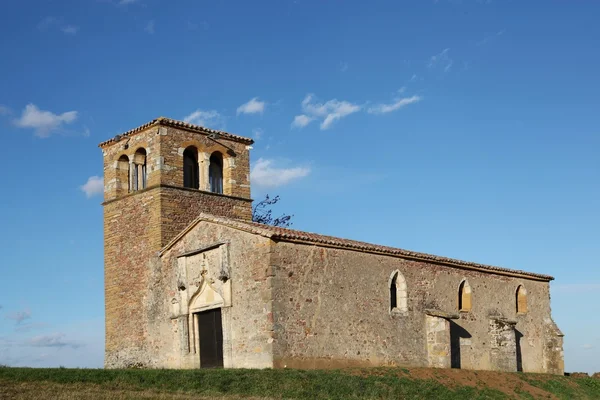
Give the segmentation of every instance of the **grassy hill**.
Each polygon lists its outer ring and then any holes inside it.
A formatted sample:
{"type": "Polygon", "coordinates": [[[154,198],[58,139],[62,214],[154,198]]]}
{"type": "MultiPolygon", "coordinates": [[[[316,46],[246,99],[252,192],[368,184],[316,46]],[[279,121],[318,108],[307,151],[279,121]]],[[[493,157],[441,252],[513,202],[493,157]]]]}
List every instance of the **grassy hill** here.
{"type": "Polygon", "coordinates": [[[600,379],[585,377],[568,377],[533,374],[415,368],[387,368],[328,370],[223,370],[138,370],[50,369],[12,368],[0,367],[0,399],[221,399],[225,400],[242,399],[459,399],[600,399],[600,379]]]}

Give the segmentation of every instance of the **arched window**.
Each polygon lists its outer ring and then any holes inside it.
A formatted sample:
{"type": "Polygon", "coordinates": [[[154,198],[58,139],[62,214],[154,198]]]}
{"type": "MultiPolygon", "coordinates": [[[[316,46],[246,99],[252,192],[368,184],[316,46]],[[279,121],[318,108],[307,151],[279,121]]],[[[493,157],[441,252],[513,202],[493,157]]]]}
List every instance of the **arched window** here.
{"type": "Polygon", "coordinates": [[[516,292],[516,312],[520,314],[527,313],[527,292],[525,288],[521,285],[519,285],[516,292]]]}
{"type": "Polygon", "coordinates": [[[118,160],[116,166],[116,191],[118,196],[126,194],[130,189],[130,172],[129,170],[130,166],[129,159],[126,155],[122,155],[118,160]]]}
{"type": "Polygon", "coordinates": [[[214,152],[210,158],[209,174],[209,178],[210,188],[211,192],[223,194],[223,159],[222,154],[218,152],[214,152]]]}
{"type": "Polygon", "coordinates": [[[188,188],[199,189],[199,176],[198,155],[198,151],[196,147],[192,146],[186,148],[183,154],[184,160],[184,187],[188,188]]]}
{"type": "Polygon", "coordinates": [[[132,190],[135,191],[145,189],[147,184],[146,163],[146,149],[140,148],[135,152],[133,161],[132,184],[132,190]]]}
{"type": "Polygon", "coordinates": [[[403,275],[397,270],[392,273],[389,283],[390,295],[390,311],[394,311],[405,312],[408,310],[407,303],[407,288],[406,281],[403,275]]]}
{"type": "Polygon", "coordinates": [[[472,304],[472,293],[471,288],[467,280],[463,280],[459,286],[458,299],[458,307],[459,311],[467,312],[471,310],[472,304]]]}

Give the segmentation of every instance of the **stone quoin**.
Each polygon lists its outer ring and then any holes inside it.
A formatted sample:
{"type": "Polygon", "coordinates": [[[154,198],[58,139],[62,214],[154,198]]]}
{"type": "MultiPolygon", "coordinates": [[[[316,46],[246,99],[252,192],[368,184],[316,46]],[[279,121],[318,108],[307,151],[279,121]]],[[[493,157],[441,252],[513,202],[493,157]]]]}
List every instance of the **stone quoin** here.
{"type": "Polygon", "coordinates": [[[247,138],[161,117],[100,144],[104,162],[104,230],[106,337],[105,368],[330,368],[357,366],[413,366],[564,374],[563,336],[551,317],[549,276],[474,263],[395,248],[259,224],[252,222],[249,151],[253,141],[247,138]]]}

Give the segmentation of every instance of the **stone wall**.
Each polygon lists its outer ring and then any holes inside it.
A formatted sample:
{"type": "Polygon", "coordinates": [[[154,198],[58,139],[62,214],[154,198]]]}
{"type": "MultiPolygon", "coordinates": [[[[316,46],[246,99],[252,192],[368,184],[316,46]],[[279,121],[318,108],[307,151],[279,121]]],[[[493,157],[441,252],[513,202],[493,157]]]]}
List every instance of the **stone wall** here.
{"type": "Polygon", "coordinates": [[[102,146],[104,165],[104,237],[105,259],[106,367],[125,367],[143,364],[146,356],[152,350],[148,348],[148,316],[143,313],[148,297],[148,286],[151,261],[158,251],[185,228],[203,211],[232,218],[251,219],[251,204],[249,182],[249,158],[247,146],[234,140],[219,139],[225,146],[216,143],[201,133],[159,125],[151,126],[132,135],[102,146]],[[225,194],[214,194],[206,191],[182,188],[183,180],[183,149],[192,143],[207,154],[214,151],[224,152],[224,182],[225,194]],[[135,155],[139,149],[144,149],[146,154],[146,187],[136,191],[129,190],[128,182],[122,182],[130,175],[122,171],[118,161],[124,155],[131,163],[140,161],[140,157],[135,155]]]}
{"type": "MultiPolygon", "coordinates": [[[[499,340],[490,332],[490,320],[505,318],[516,320],[515,328],[522,334],[519,341],[520,369],[529,372],[549,372],[546,360],[556,356],[556,350],[548,350],[551,338],[547,332],[550,315],[549,286],[547,282],[470,270],[449,266],[341,249],[302,244],[278,242],[273,252],[272,263],[274,270],[274,311],[276,340],[274,350],[274,364],[279,367],[332,367],[346,365],[383,365],[430,366],[430,348],[440,339],[434,338],[428,343],[427,325],[431,329],[435,324],[426,321],[426,310],[435,310],[447,314],[458,313],[458,319],[452,319],[449,323],[451,367],[487,370],[493,369],[516,370],[516,364],[502,363],[492,352],[499,340]],[[389,312],[389,277],[393,270],[399,270],[406,280],[408,295],[408,312],[402,315],[389,312]],[[472,307],[470,312],[458,312],[458,287],[466,278],[472,291],[472,307]],[[528,292],[528,313],[516,315],[516,289],[522,284],[528,292]]],[[[553,342],[553,349],[560,347],[553,342]]]]}
{"type": "Polygon", "coordinates": [[[515,326],[516,322],[500,318],[490,318],[489,323],[490,357],[490,369],[501,371],[513,371],[522,370],[521,365],[519,365],[522,361],[517,347],[515,326]]]}
{"type": "Polygon", "coordinates": [[[252,201],[248,199],[232,197],[199,190],[178,188],[174,187],[162,187],[160,191],[162,227],[161,238],[162,245],[165,245],[176,236],[192,222],[200,213],[205,212],[220,216],[248,220],[252,220],[252,201]]]}
{"type": "Polygon", "coordinates": [[[148,341],[154,350],[145,356],[150,367],[171,368],[200,368],[197,338],[194,339],[192,325],[183,321],[191,321],[192,306],[194,295],[202,287],[197,283],[202,281],[202,269],[206,270],[204,278],[224,300],[223,304],[216,302],[214,307],[222,307],[223,317],[224,355],[225,367],[238,368],[261,368],[272,367],[273,323],[271,305],[271,271],[269,264],[271,247],[269,239],[207,222],[201,222],[153,263],[151,281],[146,291],[152,295],[144,305],[148,318],[147,323],[149,334],[148,341]],[[224,285],[221,270],[227,269],[228,277],[224,285]],[[223,251],[227,252],[227,266],[223,267],[223,251]],[[184,262],[186,272],[184,277],[178,270],[184,262]],[[222,290],[228,284],[230,289],[222,290]]]}
{"type": "Polygon", "coordinates": [[[435,315],[426,314],[425,317],[425,330],[427,345],[427,366],[434,368],[451,368],[451,352],[450,329],[450,322],[448,319],[435,315]]]}
{"type": "Polygon", "coordinates": [[[104,208],[104,235],[105,295],[105,353],[105,366],[135,366],[135,360],[143,355],[146,350],[144,344],[146,333],[143,316],[139,311],[146,295],[148,262],[151,254],[160,248],[160,231],[161,225],[158,190],[150,190],[106,204],[104,208]]]}

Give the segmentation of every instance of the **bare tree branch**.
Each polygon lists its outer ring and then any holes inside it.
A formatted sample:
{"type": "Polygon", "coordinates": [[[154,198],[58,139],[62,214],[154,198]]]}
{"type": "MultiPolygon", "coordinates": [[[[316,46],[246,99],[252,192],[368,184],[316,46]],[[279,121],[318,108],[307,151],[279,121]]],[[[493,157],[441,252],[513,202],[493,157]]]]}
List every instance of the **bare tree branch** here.
{"type": "Polygon", "coordinates": [[[272,198],[267,194],[265,198],[253,206],[252,214],[252,218],[253,222],[274,226],[281,227],[288,227],[292,225],[291,219],[293,215],[282,214],[281,216],[274,218],[272,215],[272,211],[270,207],[275,204],[280,200],[280,196],[278,195],[272,198]]]}

